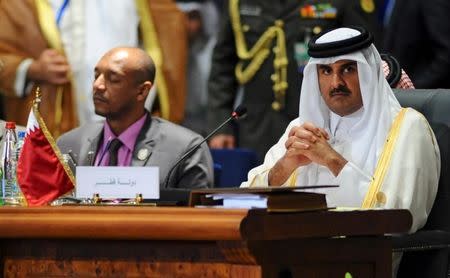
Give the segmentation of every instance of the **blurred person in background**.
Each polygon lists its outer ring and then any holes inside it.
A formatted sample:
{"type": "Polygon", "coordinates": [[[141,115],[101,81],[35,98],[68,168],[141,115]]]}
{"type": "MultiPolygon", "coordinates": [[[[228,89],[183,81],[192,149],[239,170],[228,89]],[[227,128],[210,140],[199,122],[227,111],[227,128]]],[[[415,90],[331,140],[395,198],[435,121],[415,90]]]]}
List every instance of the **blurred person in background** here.
{"type": "Polygon", "coordinates": [[[387,81],[391,88],[400,89],[415,89],[415,88],[411,80],[405,71],[401,67],[399,63],[396,58],[389,54],[380,53],[382,64],[383,72],[387,81]]]}
{"type": "Polygon", "coordinates": [[[416,88],[450,88],[450,26],[448,17],[450,13],[450,1],[446,0],[431,0],[427,1],[417,0],[378,0],[384,3],[384,12],[382,16],[382,20],[385,28],[383,50],[397,58],[399,62],[411,78],[416,88]]]}
{"type": "Polygon", "coordinates": [[[29,94],[33,86],[40,85],[42,94],[41,113],[54,136],[79,125],[97,119],[90,99],[94,65],[104,52],[115,46],[142,46],[155,60],[159,72],[156,78],[159,99],[158,108],[163,117],[176,122],[181,122],[184,110],[185,82],[185,65],[187,57],[187,42],[183,15],[172,0],[138,0],[134,1],[108,0],[89,1],[85,0],[50,0],[46,1],[0,1],[0,60],[2,66],[0,72],[0,89],[4,94],[4,114],[6,119],[15,121],[19,124],[25,124],[28,118],[29,106],[33,96],[29,94]]]}
{"type": "Polygon", "coordinates": [[[203,135],[210,131],[206,129],[205,121],[207,110],[207,96],[208,98],[207,86],[211,65],[212,52],[216,42],[218,29],[219,15],[216,5],[213,1],[178,1],[176,5],[186,14],[187,20],[187,28],[189,51],[186,75],[187,81],[187,90],[185,112],[185,116],[182,125],[191,129],[203,135]]]}

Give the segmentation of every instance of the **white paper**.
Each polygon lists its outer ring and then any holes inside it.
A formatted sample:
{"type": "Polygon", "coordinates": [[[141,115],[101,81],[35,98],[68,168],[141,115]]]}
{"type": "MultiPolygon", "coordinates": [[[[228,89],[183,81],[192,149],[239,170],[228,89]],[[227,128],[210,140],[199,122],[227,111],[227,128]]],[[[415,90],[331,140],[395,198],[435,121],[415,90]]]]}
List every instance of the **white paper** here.
{"type": "Polygon", "coordinates": [[[207,194],[206,197],[215,200],[222,200],[223,202],[222,208],[248,208],[246,209],[255,208],[267,208],[267,196],[255,194],[247,193],[249,194],[225,193],[219,193],[215,194],[207,194]]]}
{"type": "Polygon", "coordinates": [[[206,194],[205,197],[207,198],[211,198],[214,200],[229,199],[233,199],[240,200],[238,199],[251,200],[255,200],[266,199],[266,197],[262,195],[247,193],[216,193],[212,194],[206,194]]]}
{"type": "Polygon", "coordinates": [[[78,166],[76,169],[76,198],[92,198],[95,193],[98,193],[101,198],[135,198],[136,194],[140,193],[144,199],[159,199],[159,167],[104,167],[78,166]]]}
{"type": "Polygon", "coordinates": [[[234,199],[232,198],[226,199],[227,198],[223,199],[223,208],[241,208],[245,209],[256,208],[267,208],[267,198],[257,199],[234,199]]]}

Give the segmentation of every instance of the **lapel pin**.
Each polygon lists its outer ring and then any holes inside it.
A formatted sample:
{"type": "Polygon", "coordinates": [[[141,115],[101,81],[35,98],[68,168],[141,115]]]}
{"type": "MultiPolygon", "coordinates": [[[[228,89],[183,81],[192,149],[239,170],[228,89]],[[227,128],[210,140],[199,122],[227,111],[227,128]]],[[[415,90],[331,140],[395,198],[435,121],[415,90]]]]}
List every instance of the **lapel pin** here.
{"type": "Polygon", "coordinates": [[[144,148],[142,149],[141,149],[138,151],[137,158],[142,161],[146,159],[149,155],[149,150],[145,148],[144,148]]]}

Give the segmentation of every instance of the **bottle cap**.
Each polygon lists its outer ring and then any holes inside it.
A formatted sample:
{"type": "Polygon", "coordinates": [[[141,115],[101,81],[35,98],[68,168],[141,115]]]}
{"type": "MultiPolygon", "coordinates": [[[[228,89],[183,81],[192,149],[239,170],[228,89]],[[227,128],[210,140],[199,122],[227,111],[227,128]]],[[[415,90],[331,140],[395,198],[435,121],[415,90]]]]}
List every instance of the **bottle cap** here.
{"type": "Polygon", "coordinates": [[[15,129],[16,125],[15,122],[6,122],[6,127],[5,125],[6,129],[15,129]]]}
{"type": "Polygon", "coordinates": [[[26,132],[24,131],[19,131],[17,134],[18,138],[24,138],[26,134],[26,132]]]}

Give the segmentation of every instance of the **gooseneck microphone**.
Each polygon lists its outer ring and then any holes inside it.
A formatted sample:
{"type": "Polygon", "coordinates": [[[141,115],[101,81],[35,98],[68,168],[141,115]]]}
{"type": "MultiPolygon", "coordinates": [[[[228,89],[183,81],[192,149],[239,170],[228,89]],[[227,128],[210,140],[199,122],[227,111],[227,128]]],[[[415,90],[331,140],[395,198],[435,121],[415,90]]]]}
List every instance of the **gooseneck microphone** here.
{"type": "Polygon", "coordinates": [[[164,188],[168,188],[168,187],[172,173],[177,166],[188,157],[195,151],[205,142],[212,136],[220,130],[221,128],[232,120],[237,120],[245,116],[247,112],[247,108],[241,105],[240,105],[230,114],[232,115],[228,118],[221,124],[215,129],[211,132],[199,143],[187,151],[172,167],[168,173],[164,184],[164,188]]]}

